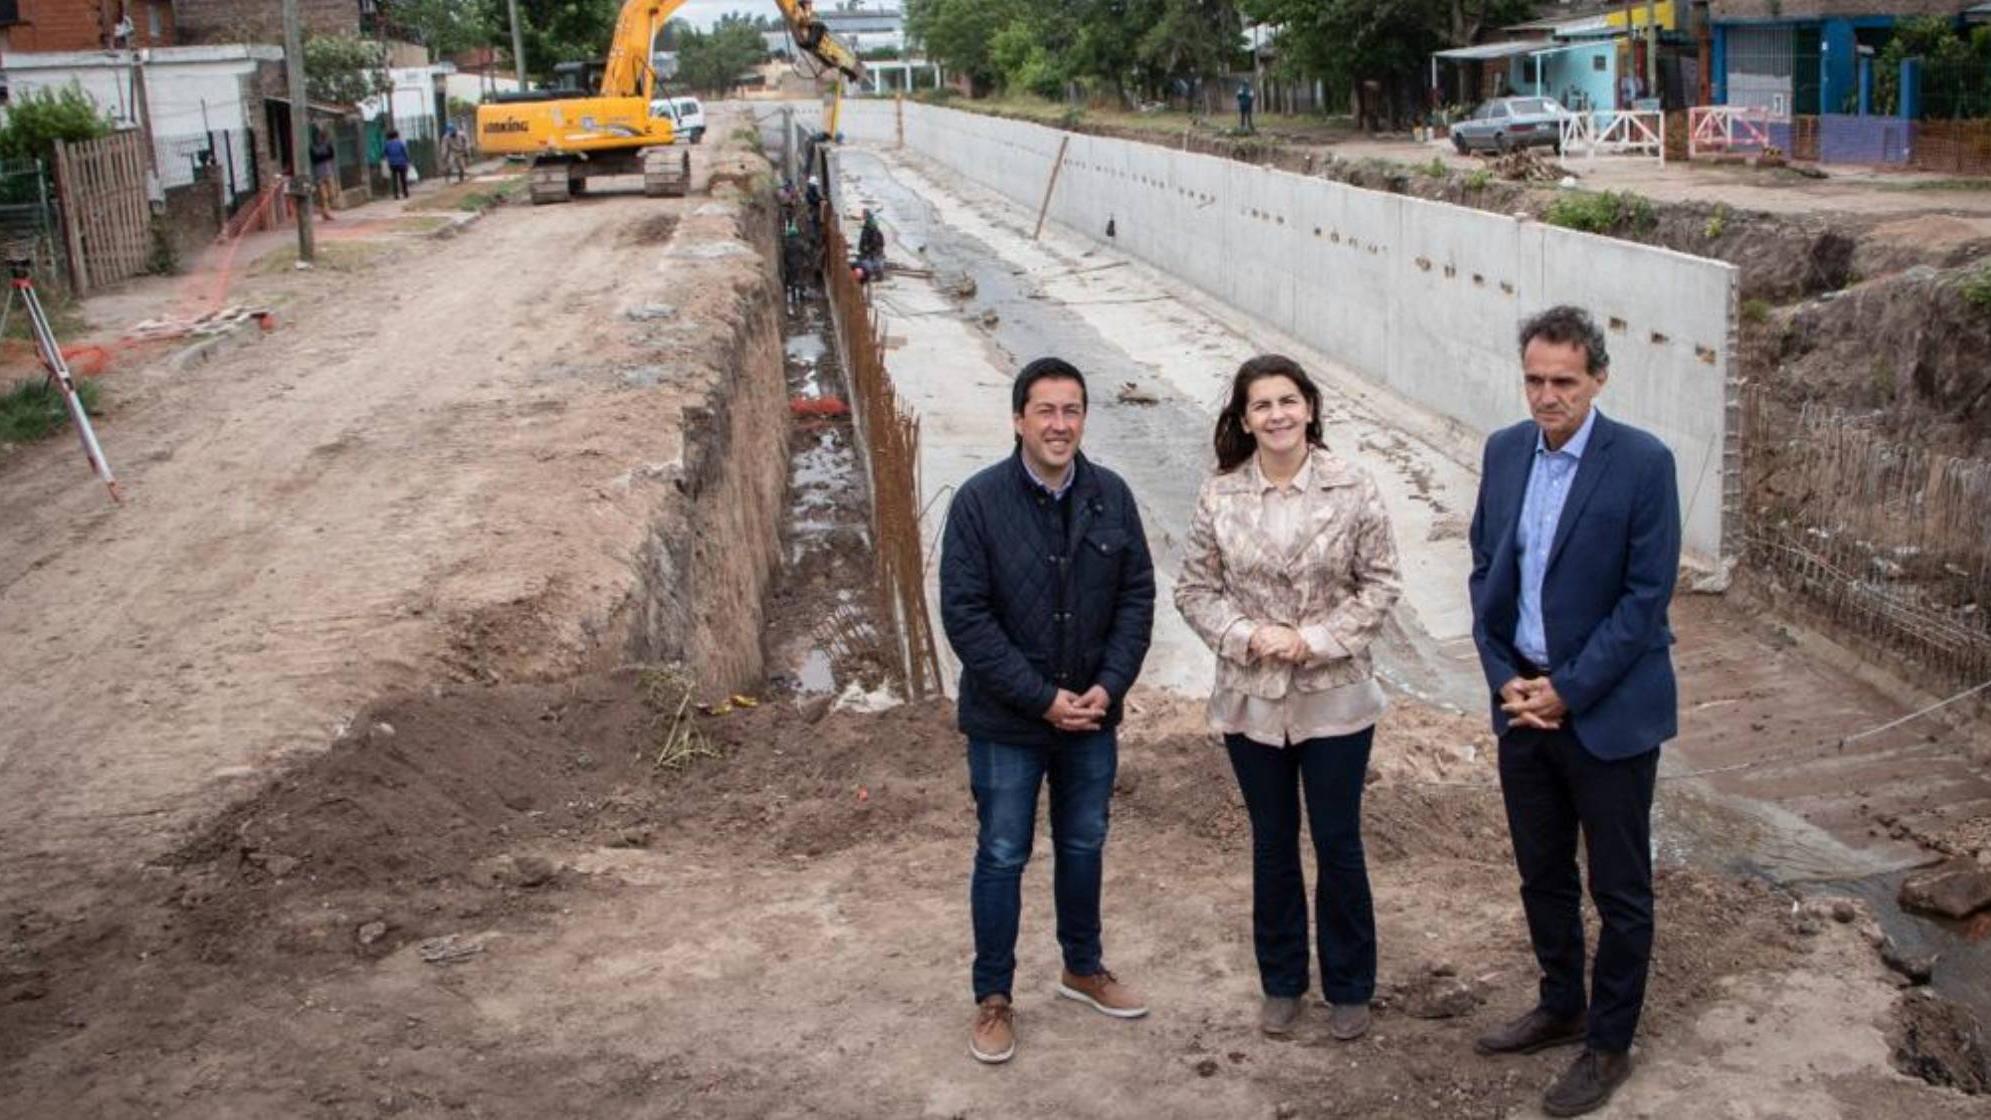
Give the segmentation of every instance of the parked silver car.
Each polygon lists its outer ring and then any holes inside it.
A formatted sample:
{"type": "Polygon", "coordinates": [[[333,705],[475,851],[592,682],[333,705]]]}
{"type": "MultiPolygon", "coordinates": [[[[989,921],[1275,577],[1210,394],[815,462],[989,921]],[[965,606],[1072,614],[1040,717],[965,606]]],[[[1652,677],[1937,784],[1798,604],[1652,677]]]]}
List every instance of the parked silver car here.
{"type": "Polygon", "coordinates": [[[1549,146],[1561,153],[1561,124],[1568,113],[1553,98],[1541,96],[1523,96],[1493,99],[1482,104],[1471,118],[1451,125],[1451,136],[1455,147],[1461,153],[1489,149],[1502,152],[1529,146],[1549,146]]]}

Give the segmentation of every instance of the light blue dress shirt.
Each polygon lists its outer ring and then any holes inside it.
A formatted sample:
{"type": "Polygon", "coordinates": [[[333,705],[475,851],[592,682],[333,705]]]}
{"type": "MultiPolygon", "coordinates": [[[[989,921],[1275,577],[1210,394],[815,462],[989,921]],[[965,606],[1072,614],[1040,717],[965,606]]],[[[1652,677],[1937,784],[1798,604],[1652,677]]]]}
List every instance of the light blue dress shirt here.
{"type": "Polygon", "coordinates": [[[1548,561],[1559,521],[1598,413],[1593,406],[1575,434],[1558,450],[1550,451],[1539,431],[1518,527],[1517,547],[1520,551],[1519,615],[1513,642],[1516,649],[1524,658],[1545,669],[1550,668],[1542,609],[1542,590],[1548,561]]]}

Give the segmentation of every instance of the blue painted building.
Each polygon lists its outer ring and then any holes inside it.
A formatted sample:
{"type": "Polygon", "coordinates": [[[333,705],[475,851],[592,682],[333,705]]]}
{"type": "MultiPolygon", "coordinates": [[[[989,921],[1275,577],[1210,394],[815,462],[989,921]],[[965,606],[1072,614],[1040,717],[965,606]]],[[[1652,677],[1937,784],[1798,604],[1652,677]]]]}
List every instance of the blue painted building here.
{"type": "Polygon", "coordinates": [[[1900,20],[1932,15],[1962,20],[1985,0],[1710,0],[1712,93],[1714,103],[1759,107],[1775,118],[1868,113],[1873,80],[1872,65],[1900,20]]]}

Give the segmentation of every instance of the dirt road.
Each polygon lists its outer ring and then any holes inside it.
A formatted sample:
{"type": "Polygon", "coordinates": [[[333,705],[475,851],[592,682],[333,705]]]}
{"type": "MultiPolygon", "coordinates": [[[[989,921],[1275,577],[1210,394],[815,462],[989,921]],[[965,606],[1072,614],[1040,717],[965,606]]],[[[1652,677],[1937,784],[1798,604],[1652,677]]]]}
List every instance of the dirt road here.
{"type": "Polygon", "coordinates": [[[60,440],[12,455],[0,474],[0,712],[0,789],[1,907],[66,914],[84,905],[101,873],[151,856],[180,828],[248,789],[253,778],[293,752],[319,750],[371,697],[440,680],[489,680],[574,670],[621,606],[664,467],[678,460],[680,405],[670,386],[699,368],[702,342],[682,333],[682,319],[726,304],[734,294],[722,259],[662,264],[672,224],[702,201],[666,202],[625,194],[561,208],[498,210],[468,237],[407,243],[360,271],[242,282],[235,298],[279,303],[279,331],[185,371],[160,363],[115,379],[115,410],[101,431],[129,492],[124,507],[109,507],[60,440]]]}

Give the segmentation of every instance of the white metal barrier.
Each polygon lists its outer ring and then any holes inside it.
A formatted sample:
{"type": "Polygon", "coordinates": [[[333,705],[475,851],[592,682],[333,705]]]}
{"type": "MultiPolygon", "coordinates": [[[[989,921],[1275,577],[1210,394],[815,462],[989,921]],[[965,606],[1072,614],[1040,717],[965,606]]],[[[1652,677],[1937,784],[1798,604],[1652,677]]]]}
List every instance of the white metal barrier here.
{"type": "Polygon", "coordinates": [[[1564,116],[1562,123],[1562,151],[1565,156],[1576,155],[1592,158],[1600,154],[1649,156],[1665,163],[1664,116],[1662,111],[1601,109],[1589,111],[1571,111],[1564,116]]]}
{"type": "Polygon", "coordinates": [[[1697,158],[1703,154],[1726,153],[1759,153],[1772,146],[1768,128],[1772,118],[1769,110],[1758,106],[1720,106],[1692,106],[1689,111],[1689,159],[1697,158]]]}

